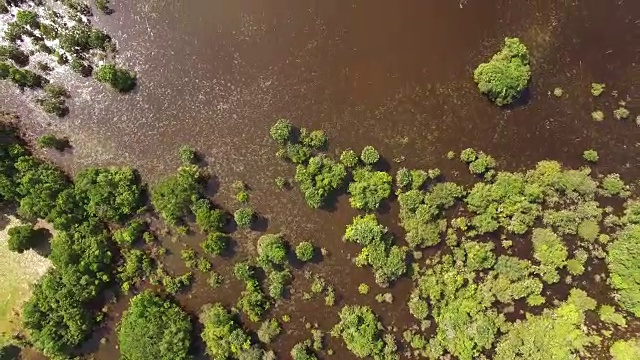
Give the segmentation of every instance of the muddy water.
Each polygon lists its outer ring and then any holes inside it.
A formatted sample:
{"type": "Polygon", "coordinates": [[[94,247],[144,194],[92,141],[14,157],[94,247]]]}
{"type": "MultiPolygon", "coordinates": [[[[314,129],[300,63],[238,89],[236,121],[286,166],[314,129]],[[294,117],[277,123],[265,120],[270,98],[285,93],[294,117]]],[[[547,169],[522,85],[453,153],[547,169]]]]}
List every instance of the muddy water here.
{"type": "MultiPolygon", "coordinates": [[[[549,157],[573,166],[581,165],[581,151],[592,147],[601,153],[596,173],[618,172],[628,179],[637,178],[639,128],[631,121],[616,121],[611,114],[617,102],[632,95],[634,79],[639,80],[637,50],[640,4],[636,1],[507,1],[452,0],[358,1],[242,0],[140,1],[113,1],[116,12],[95,22],[113,34],[121,50],[120,60],[139,74],[140,86],[133,95],[121,96],[93,83],[60,72],[52,77],[73,84],[70,116],[60,120],[45,118],[11,87],[2,84],[0,104],[21,114],[31,135],[51,130],[69,136],[76,149],[54,159],[73,172],[90,164],[136,166],[150,182],[175,169],[179,162],[174,154],[180,145],[189,144],[204,154],[220,185],[214,200],[233,210],[229,187],[232,180],[243,179],[252,187],[251,203],[265,218],[268,232],[284,232],[292,244],[308,238],[331,253],[322,263],[305,269],[322,274],[337,288],[338,306],[356,302],[370,304],[389,326],[406,327],[411,321],[404,307],[411,283],[405,279],[393,287],[395,303],[382,305],[375,303],[376,285],[367,297],[356,293],[359,282],[374,283],[371,271],[353,266],[348,259],[359,250],[340,241],[345,226],[356,213],[342,196],[329,212],[308,210],[297,191],[279,192],[272,182],[277,175],[293,176],[293,168],[274,159],[275,148],[266,135],[273,120],[282,116],[301,126],[324,129],[330,137],[331,151],[376,144],[392,170],[402,167],[441,168],[450,180],[469,181],[461,164],[445,160],[445,152],[472,146],[494,155],[504,169],[521,169],[549,157]],[[534,76],[523,105],[500,110],[479,95],[471,78],[473,68],[497,50],[505,36],[519,36],[532,52],[534,76]],[[608,92],[596,99],[589,94],[590,82],[606,82],[608,92]],[[603,109],[607,119],[601,123],[591,122],[590,112],[603,109]],[[548,93],[560,85],[567,95],[559,100],[548,93]],[[405,158],[400,165],[391,160],[405,158]]],[[[335,309],[325,307],[321,298],[304,303],[301,292],[311,283],[297,271],[292,300],[277,307],[273,315],[291,314],[293,321],[285,326],[286,335],[271,346],[284,359],[295,342],[311,336],[304,323],[317,323],[325,331],[336,321],[335,309]]],[[[192,293],[178,297],[182,305],[194,315],[205,302],[235,303],[240,285],[232,281],[220,290],[207,290],[206,279],[197,279],[192,293]]],[[[113,334],[106,332],[107,344],[99,346],[96,359],[117,359],[113,334]]],[[[255,232],[235,235],[240,255],[261,234],[255,232]]],[[[381,220],[401,237],[402,233],[393,224],[398,209],[391,205],[381,220]]],[[[327,341],[341,359],[350,359],[349,353],[334,339],[327,341]]],[[[214,267],[231,279],[226,260],[214,262],[214,267]]],[[[637,89],[628,106],[634,119],[638,109],[637,89]]],[[[169,267],[183,272],[178,256],[169,257],[169,267]]],[[[193,246],[199,239],[183,240],[193,246]]]]}

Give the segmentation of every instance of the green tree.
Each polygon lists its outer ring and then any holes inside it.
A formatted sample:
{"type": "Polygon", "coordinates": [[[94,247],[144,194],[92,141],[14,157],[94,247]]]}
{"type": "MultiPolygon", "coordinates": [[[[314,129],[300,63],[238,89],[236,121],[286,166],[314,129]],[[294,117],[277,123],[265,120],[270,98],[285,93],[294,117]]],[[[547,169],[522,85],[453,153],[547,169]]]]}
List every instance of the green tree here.
{"type": "Polygon", "coordinates": [[[382,201],[390,196],[393,178],[387,172],[371,171],[364,169],[359,169],[354,172],[353,176],[355,181],[349,184],[349,191],[350,195],[349,202],[353,208],[365,210],[376,210],[382,201]]]}
{"type": "Polygon", "coordinates": [[[279,119],[270,129],[270,134],[273,140],[277,142],[280,145],[286,145],[289,140],[290,140],[292,133],[293,128],[291,124],[288,120],[284,119],[279,119]]]}
{"type": "Polygon", "coordinates": [[[300,261],[305,262],[310,261],[314,256],[314,247],[312,243],[307,241],[302,241],[304,242],[301,242],[296,246],[295,251],[296,256],[300,261]]]}
{"type": "Polygon", "coordinates": [[[9,237],[7,241],[9,250],[20,253],[33,248],[37,246],[38,235],[38,231],[34,229],[31,225],[20,225],[10,228],[8,231],[8,235],[9,237]]]}
{"type": "Polygon", "coordinates": [[[363,162],[368,165],[372,165],[378,162],[380,156],[377,150],[372,146],[367,146],[362,150],[360,157],[363,162]]]}
{"type": "Polygon", "coordinates": [[[215,232],[208,234],[206,238],[201,245],[205,252],[211,255],[221,255],[227,248],[229,243],[229,239],[228,235],[218,232],[215,232]]]}
{"type": "Polygon", "coordinates": [[[203,190],[200,171],[195,165],[181,166],[176,174],[162,180],[152,187],[151,196],[152,203],[158,212],[169,225],[175,225],[187,215],[191,205],[195,199],[199,197],[203,190]]]}
{"type": "Polygon", "coordinates": [[[172,302],[162,299],[148,290],[132,298],[128,309],[124,313],[118,328],[118,343],[121,354],[124,359],[135,360],[161,359],[172,360],[189,359],[188,352],[191,341],[190,336],[192,325],[187,314],[172,302]]]}
{"type": "Polygon", "coordinates": [[[115,64],[106,64],[99,67],[95,73],[95,78],[100,82],[109,84],[113,88],[120,92],[128,92],[134,89],[136,85],[136,77],[134,73],[122,68],[117,67],[115,64]]]}
{"type": "Polygon", "coordinates": [[[610,284],[617,292],[617,301],[621,304],[623,308],[633,313],[636,317],[640,317],[640,264],[637,260],[640,256],[640,225],[628,225],[617,235],[615,240],[608,247],[608,253],[607,262],[610,273],[610,284]]]}
{"type": "Polygon", "coordinates": [[[505,43],[503,48],[491,58],[489,62],[480,64],[474,71],[474,80],[478,85],[480,92],[487,95],[494,103],[500,106],[507,105],[519,98],[522,92],[527,86],[531,76],[529,61],[529,54],[525,45],[521,43],[518,38],[505,38],[505,43]]]}
{"type": "Polygon", "coordinates": [[[245,229],[249,228],[252,224],[255,216],[254,210],[248,207],[244,207],[239,209],[234,212],[234,219],[238,227],[238,228],[245,229]]]}

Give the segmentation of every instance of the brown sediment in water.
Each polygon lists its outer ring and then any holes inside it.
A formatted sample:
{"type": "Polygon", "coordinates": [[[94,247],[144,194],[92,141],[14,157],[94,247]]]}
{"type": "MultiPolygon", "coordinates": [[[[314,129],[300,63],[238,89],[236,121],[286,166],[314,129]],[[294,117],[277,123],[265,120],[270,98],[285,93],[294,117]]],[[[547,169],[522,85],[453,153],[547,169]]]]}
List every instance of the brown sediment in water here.
{"type": "MultiPolygon", "coordinates": [[[[97,26],[106,28],[119,43],[121,61],[138,72],[139,88],[131,95],[116,94],[90,80],[74,79],[69,116],[61,120],[45,118],[36,107],[27,106],[15,88],[0,84],[0,105],[18,112],[29,135],[53,131],[69,137],[75,147],[72,152],[54,156],[54,160],[73,172],[90,165],[130,165],[138,168],[150,183],[178,167],[177,147],[187,143],[206,156],[208,167],[222,186],[213,200],[231,209],[234,205],[228,186],[238,178],[252,186],[251,205],[268,220],[268,232],[282,232],[291,243],[310,240],[332,253],[321,262],[304,268],[325,277],[338,293],[337,305],[363,303],[371,306],[387,326],[402,327],[414,323],[404,306],[412,284],[409,279],[401,279],[389,290],[375,287],[365,296],[356,293],[359,282],[373,283],[373,272],[350,263],[358,248],[341,240],[345,227],[356,213],[342,195],[332,211],[309,210],[297,191],[280,192],[272,182],[277,175],[292,177],[294,168],[278,161],[267,135],[271,123],[278,117],[290,118],[296,125],[325,130],[330,138],[330,152],[374,144],[395,171],[398,167],[442,169],[445,179],[464,183],[472,180],[461,163],[445,159],[446,151],[474,147],[497,158],[501,169],[519,170],[549,157],[574,167],[582,165],[581,152],[592,147],[600,152],[600,161],[593,167],[596,174],[619,173],[627,180],[638,179],[638,127],[631,121],[616,121],[611,114],[619,101],[633,95],[631,81],[637,73],[637,17],[640,12],[640,2],[570,1],[403,1],[398,3],[378,1],[194,1],[175,3],[148,1],[113,2],[114,15],[96,18],[97,26]],[[523,104],[506,109],[495,107],[478,93],[470,72],[497,50],[505,36],[518,36],[531,50],[533,77],[523,104]],[[608,92],[595,99],[589,92],[590,82],[606,82],[608,92]],[[375,294],[390,291],[395,295],[394,304],[377,304],[375,294]],[[603,109],[607,119],[599,124],[591,120],[590,112],[603,109]],[[567,94],[559,99],[550,94],[559,85],[567,94]],[[406,160],[397,165],[390,160],[402,157],[406,160]]],[[[304,322],[316,323],[327,332],[337,319],[336,309],[326,307],[321,297],[307,302],[299,299],[310,282],[296,270],[292,300],[276,307],[269,316],[291,315],[293,322],[283,325],[286,334],[269,346],[284,358],[295,343],[310,336],[304,322]]],[[[234,280],[217,290],[209,290],[205,277],[196,277],[192,292],[177,297],[182,307],[196,315],[203,304],[216,301],[233,306],[242,284],[234,280]]],[[[99,331],[86,349],[97,349],[96,360],[118,358],[113,327],[128,301],[125,297],[114,306],[105,329],[99,331]],[[97,342],[105,335],[107,344],[97,342]]],[[[168,256],[167,267],[178,274],[186,271],[179,257],[181,242],[198,249],[198,236],[166,244],[175,254],[168,256]]],[[[380,219],[402,241],[403,232],[397,225],[398,206],[391,204],[380,219]]],[[[340,342],[327,336],[327,345],[342,359],[353,358],[340,342]]],[[[230,260],[214,260],[214,269],[230,280],[230,260]]],[[[256,240],[259,233],[235,234],[239,249],[256,240]]],[[[637,98],[626,103],[634,118],[638,111],[637,98]]],[[[604,299],[600,289],[593,289],[599,301],[604,299]]],[[[245,322],[254,331],[258,325],[245,322]]]]}

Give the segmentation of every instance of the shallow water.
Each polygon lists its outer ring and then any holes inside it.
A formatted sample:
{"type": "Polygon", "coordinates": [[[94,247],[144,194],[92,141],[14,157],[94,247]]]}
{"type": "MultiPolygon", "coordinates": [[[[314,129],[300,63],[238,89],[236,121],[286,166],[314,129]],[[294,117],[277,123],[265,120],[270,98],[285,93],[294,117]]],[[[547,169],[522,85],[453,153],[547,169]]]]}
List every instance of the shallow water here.
{"type": "MultiPolygon", "coordinates": [[[[229,186],[233,180],[242,179],[251,186],[251,205],[266,218],[269,233],[282,231],[293,244],[308,238],[332,253],[321,263],[307,268],[326,277],[338,292],[337,306],[358,302],[372,306],[388,326],[403,327],[411,320],[404,306],[411,285],[408,278],[393,286],[394,304],[378,304],[373,297],[382,290],[373,285],[369,295],[357,295],[356,286],[362,282],[373,283],[372,271],[355,267],[346,257],[357,253],[358,247],[341,243],[344,227],[356,213],[342,196],[331,211],[308,210],[298,191],[280,192],[272,182],[277,175],[293,176],[294,168],[277,160],[267,130],[276,118],[285,117],[297,125],[327,131],[331,152],[375,144],[393,171],[400,167],[441,168],[447,179],[465,182],[471,180],[461,163],[445,159],[446,151],[474,147],[495,156],[503,169],[522,169],[544,158],[557,159],[571,166],[582,166],[581,151],[594,147],[601,155],[595,173],[620,172],[625,179],[638,179],[638,128],[632,119],[620,122],[611,116],[619,101],[625,99],[634,119],[638,109],[637,88],[633,99],[633,79],[638,79],[637,37],[640,1],[507,1],[450,0],[360,1],[240,0],[142,1],[112,2],[116,12],[109,17],[98,16],[95,24],[108,30],[118,42],[121,62],[138,72],[140,87],[131,95],[118,95],[89,80],[58,72],[53,78],[73,84],[70,116],[62,119],[46,118],[9,84],[0,84],[0,105],[20,113],[31,136],[50,131],[69,136],[75,148],[71,153],[51,156],[72,172],[89,165],[132,165],[139,169],[145,179],[151,182],[178,167],[177,148],[188,143],[206,156],[208,167],[221,185],[213,201],[233,209],[229,186]],[[524,103],[506,110],[495,107],[478,93],[470,72],[495,52],[505,36],[519,36],[531,51],[533,78],[524,103]],[[590,82],[606,82],[608,91],[596,99],[589,94],[590,82]],[[601,109],[607,116],[603,123],[592,122],[590,112],[601,109]],[[558,99],[549,93],[559,85],[566,95],[558,99]],[[391,159],[406,159],[398,164],[391,159]]],[[[316,322],[326,331],[337,319],[335,308],[326,308],[321,299],[281,304],[272,314],[291,314],[294,320],[283,328],[291,335],[282,337],[271,346],[284,358],[294,343],[310,336],[303,324],[316,322]]],[[[220,291],[207,290],[206,279],[198,279],[192,292],[178,297],[185,309],[195,314],[205,302],[235,303],[240,284],[234,281],[220,291]]],[[[105,335],[109,341],[98,349],[96,359],[117,359],[113,335],[105,335]]],[[[395,206],[389,206],[381,220],[401,238],[395,206]]],[[[235,235],[239,251],[249,248],[261,233],[235,235]]],[[[297,271],[292,298],[299,298],[309,282],[297,271]]],[[[339,342],[326,337],[340,360],[351,357],[339,342]]],[[[185,271],[179,256],[169,257],[170,270],[185,271]]],[[[215,260],[214,268],[225,274],[227,261],[215,260]]],[[[115,306],[121,310],[126,306],[126,299],[115,306]]],[[[187,239],[193,247],[199,239],[187,239]]]]}

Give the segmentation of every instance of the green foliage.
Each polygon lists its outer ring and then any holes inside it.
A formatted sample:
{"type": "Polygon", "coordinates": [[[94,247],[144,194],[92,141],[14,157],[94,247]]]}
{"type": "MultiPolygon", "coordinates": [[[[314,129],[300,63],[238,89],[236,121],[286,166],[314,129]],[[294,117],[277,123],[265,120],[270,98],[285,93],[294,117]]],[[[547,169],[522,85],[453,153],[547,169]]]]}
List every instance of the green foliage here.
{"type": "Polygon", "coordinates": [[[214,304],[205,306],[200,316],[200,320],[204,325],[201,336],[206,345],[208,355],[213,359],[227,359],[231,358],[238,359],[239,354],[251,348],[251,339],[249,335],[245,333],[229,311],[221,304],[216,303],[214,304]]]}
{"type": "Polygon", "coordinates": [[[187,165],[194,163],[196,159],[196,152],[194,149],[187,145],[182,145],[178,150],[178,154],[180,161],[181,159],[182,164],[187,165]]]}
{"type": "Polygon", "coordinates": [[[133,360],[142,360],[155,359],[170,360],[189,359],[188,352],[191,341],[190,334],[192,327],[189,316],[173,303],[161,298],[149,291],[146,291],[132,298],[128,309],[124,313],[118,328],[118,341],[120,352],[123,358],[133,360]]]}
{"type": "Polygon", "coordinates": [[[364,295],[368,294],[369,290],[369,286],[367,284],[363,283],[360,283],[358,287],[358,292],[363,295],[364,295]]]}
{"type": "Polygon", "coordinates": [[[604,120],[604,112],[600,110],[596,110],[591,113],[592,120],[595,121],[600,122],[604,120]]]}
{"type": "Polygon", "coordinates": [[[267,278],[268,288],[268,293],[271,298],[276,299],[282,298],[284,294],[286,286],[287,286],[291,283],[292,277],[291,273],[289,269],[285,269],[281,270],[269,269],[267,278]]]}
{"type": "Polygon", "coordinates": [[[359,358],[371,357],[375,359],[382,358],[388,345],[383,341],[381,332],[382,326],[375,313],[368,306],[348,305],[342,308],[339,314],[340,318],[340,322],[332,329],[332,336],[341,337],[347,347],[353,354],[359,358]]]}
{"type": "Polygon", "coordinates": [[[277,187],[281,190],[285,189],[288,185],[288,182],[286,178],[279,176],[274,180],[277,187]]]}
{"type": "Polygon", "coordinates": [[[465,242],[462,246],[466,255],[466,264],[468,269],[472,271],[490,269],[494,264],[496,260],[495,256],[493,252],[495,245],[491,242],[480,243],[473,241],[465,242]]]}
{"type": "Polygon", "coordinates": [[[481,290],[490,296],[503,303],[511,303],[515,300],[523,298],[533,298],[539,295],[543,288],[542,282],[537,278],[530,276],[534,273],[534,268],[528,260],[524,260],[509,256],[500,256],[497,261],[493,271],[490,271],[485,280],[481,285],[481,290]]]}
{"type": "Polygon", "coordinates": [[[13,83],[22,88],[38,88],[42,86],[47,81],[43,77],[27,69],[19,69],[14,67],[10,67],[8,77],[13,83]]]}
{"type": "Polygon", "coordinates": [[[310,132],[306,129],[301,129],[300,138],[301,143],[305,146],[314,149],[323,149],[327,144],[327,138],[323,130],[314,130],[310,132]]]}
{"type": "Polygon", "coordinates": [[[291,139],[293,127],[289,121],[285,119],[279,119],[270,129],[270,135],[274,141],[275,141],[280,145],[286,145],[289,141],[291,139]]]}
{"type": "Polygon", "coordinates": [[[233,269],[234,275],[237,279],[241,281],[248,282],[254,280],[254,268],[246,261],[242,261],[235,264],[233,269]]]}
{"type": "Polygon", "coordinates": [[[572,289],[567,301],[554,310],[547,309],[540,315],[528,315],[526,320],[518,320],[509,327],[509,331],[498,342],[494,359],[501,360],[530,359],[530,360],[571,359],[578,358],[578,353],[582,352],[586,346],[592,343],[594,339],[586,334],[583,329],[584,325],[585,311],[595,309],[596,302],[588,297],[582,290],[572,289]]]}
{"type": "Polygon", "coordinates": [[[377,150],[372,146],[366,146],[362,151],[360,157],[363,162],[368,165],[372,165],[378,162],[380,158],[380,156],[377,150]]]}
{"type": "Polygon", "coordinates": [[[8,238],[7,242],[9,250],[20,253],[33,248],[38,245],[38,231],[34,229],[31,225],[20,225],[10,228],[8,231],[8,238]]]}
{"type": "Polygon", "coordinates": [[[365,210],[376,210],[382,201],[390,196],[391,192],[392,177],[385,172],[373,171],[364,169],[360,169],[353,172],[354,182],[349,184],[349,191],[350,195],[349,202],[353,208],[365,210]]]}
{"type": "Polygon", "coordinates": [[[75,191],[84,204],[87,213],[103,221],[112,222],[119,221],[131,215],[137,210],[141,203],[141,196],[142,190],[136,172],[131,168],[126,167],[120,168],[89,168],[79,173],[75,179],[75,191]]]}
{"type": "Polygon", "coordinates": [[[318,359],[315,354],[312,348],[312,344],[311,340],[306,340],[295,344],[290,352],[290,357],[291,355],[292,360],[316,360],[318,359]]]}
{"type": "Polygon", "coordinates": [[[298,183],[308,205],[313,208],[319,208],[324,205],[327,197],[341,186],[346,175],[346,171],[344,165],[337,163],[325,156],[315,156],[309,160],[308,165],[298,165],[296,169],[295,180],[298,183]]]}
{"type": "Polygon", "coordinates": [[[111,87],[120,92],[128,92],[134,89],[136,85],[136,77],[134,73],[122,68],[117,67],[115,64],[104,64],[97,69],[94,76],[97,81],[104,83],[108,83],[111,87]]]}
{"type": "Polygon", "coordinates": [[[0,61],[11,60],[19,66],[26,66],[29,62],[29,55],[22,50],[14,44],[10,44],[6,45],[0,45],[0,61]]]}
{"type": "Polygon", "coordinates": [[[609,174],[604,177],[601,182],[601,186],[606,196],[615,196],[619,195],[626,198],[629,194],[629,188],[620,177],[620,175],[613,173],[614,174],[609,174]]]}
{"type": "Polygon", "coordinates": [[[212,232],[207,235],[206,239],[202,242],[201,246],[206,253],[212,255],[222,255],[227,248],[229,244],[229,236],[225,234],[218,232],[212,232]]]}
{"type": "Polygon", "coordinates": [[[597,151],[591,149],[589,150],[585,150],[583,153],[583,157],[586,161],[594,163],[598,161],[599,157],[597,151]]]}
{"type": "Polygon", "coordinates": [[[234,212],[234,220],[238,228],[245,229],[249,228],[252,225],[255,214],[252,208],[244,207],[239,209],[234,212]]]}
{"type": "Polygon", "coordinates": [[[630,115],[630,111],[624,107],[619,107],[619,108],[614,110],[613,113],[614,117],[618,120],[621,120],[628,119],[630,115]]]}
{"type": "Polygon", "coordinates": [[[39,28],[38,14],[31,10],[18,10],[16,14],[16,23],[20,25],[20,26],[29,27],[35,30],[39,28]]]}
{"type": "Polygon", "coordinates": [[[579,237],[587,241],[592,242],[598,237],[600,230],[599,224],[593,220],[583,220],[578,226],[577,232],[579,237]]]}
{"type": "Polygon", "coordinates": [[[118,279],[120,280],[123,291],[127,292],[131,286],[135,285],[141,281],[142,279],[151,275],[153,266],[152,259],[142,251],[137,249],[134,249],[129,251],[124,251],[123,256],[124,260],[122,265],[118,267],[118,279]]]}
{"type": "Polygon", "coordinates": [[[591,83],[591,94],[594,96],[599,96],[605,91],[606,85],[603,83],[591,83]]]}
{"type": "Polygon", "coordinates": [[[469,170],[472,174],[477,175],[481,175],[486,173],[492,169],[496,166],[496,161],[491,156],[487,155],[482,152],[480,152],[475,160],[469,164],[469,170]]]}
{"type": "Polygon", "coordinates": [[[312,243],[308,241],[302,241],[296,246],[295,251],[295,252],[297,259],[303,262],[307,262],[313,259],[314,255],[314,247],[312,243]]]}
{"type": "Polygon", "coordinates": [[[268,344],[270,343],[281,333],[282,329],[278,321],[274,318],[272,318],[263,322],[259,328],[257,332],[258,337],[261,342],[268,344]]]}
{"type": "Polygon", "coordinates": [[[98,10],[100,10],[103,14],[108,15],[112,14],[113,13],[113,9],[110,8],[109,3],[111,1],[107,0],[96,0],[95,3],[98,10]]]}
{"type": "Polygon", "coordinates": [[[259,286],[258,282],[255,280],[251,280],[246,282],[245,290],[241,294],[237,303],[237,308],[247,315],[250,321],[255,322],[259,321],[264,313],[269,309],[270,304],[266,296],[259,286]]]}
{"type": "Polygon", "coordinates": [[[604,322],[617,325],[621,327],[626,327],[626,320],[622,314],[616,312],[614,307],[609,305],[603,305],[599,308],[598,312],[600,319],[604,322]]]}
{"type": "Polygon", "coordinates": [[[285,157],[295,164],[302,164],[308,160],[312,155],[311,150],[307,147],[297,143],[288,143],[285,148],[285,157]]]}
{"type": "Polygon", "coordinates": [[[209,200],[205,198],[202,198],[195,201],[191,206],[191,210],[195,216],[196,223],[202,232],[207,233],[220,231],[224,226],[227,220],[225,213],[219,209],[213,209],[209,200]]]}
{"type": "Polygon", "coordinates": [[[356,167],[359,161],[359,160],[358,156],[356,152],[350,149],[347,149],[342,152],[340,156],[340,162],[347,168],[352,168],[356,167]]]}
{"type": "Polygon", "coordinates": [[[537,271],[541,275],[543,280],[548,283],[553,283],[558,282],[560,278],[557,270],[565,265],[568,255],[568,251],[561,238],[552,231],[548,229],[537,228],[533,230],[532,238],[534,257],[540,264],[537,271]]]}
{"type": "Polygon", "coordinates": [[[629,311],[637,317],[640,317],[640,264],[637,260],[640,256],[640,225],[628,225],[618,234],[613,242],[608,245],[608,252],[607,263],[610,273],[610,284],[617,292],[617,300],[625,310],[629,311]]]}
{"type": "Polygon", "coordinates": [[[260,237],[257,242],[258,262],[261,266],[268,269],[275,265],[281,265],[286,262],[287,252],[287,247],[285,242],[280,235],[272,234],[267,234],[260,237]]]}
{"type": "Polygon", "coordinates": [[[480,64],[474,71],[474,80],[478,85],[480,92],[487,95],[493,102],[499,106],[507,105],[519,98],[522,92],[527,86],[531,76],[529,61],[529,54],[525,45],[521,43],[518,38],[505,38],[505,42],[504,46],[498,53],[494,54],[489,62],[480,64]]]}
{"type": "Polygon", "coordinates": [[[613,360],[634,360],[640,358],[640,338],[634,338],[627,340],[619,340],[614,343],[611,347],[609,352],[613,360]]]}
{"type": "Polygon", "coordinates": [[[152,203],[158,212],[167,223],[174,226],[186,216],[190,207],[195,199],[199,197],[203,190],[201,183],[201,175],[199,170],[195,165],[181,166],[176,175],[169,176],[152,187],[151,196],[152,203]]]}
{"type": "Polygon", "coordinates": [[[377,217],[373,214],[368,214],[366,215],[359,215],[353,218],[352,223],[346,227],[345,240],[355,242],[361,245],[366,246],[381,240],[387,231],[387,228],[378,223],[377,217]]]}
{"type": "Polygon", "coordinates": [[[136,241],[140,239],[146,228],[146,224],[142,221],[137,219],[128,223],[126,227],[121,228],[117,230],[113,233],[113,239],[120,248],[126,249],[132,247],[136,241]]]}

